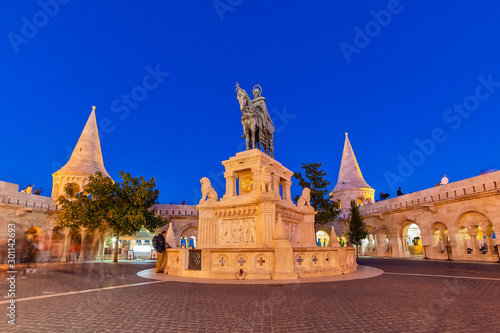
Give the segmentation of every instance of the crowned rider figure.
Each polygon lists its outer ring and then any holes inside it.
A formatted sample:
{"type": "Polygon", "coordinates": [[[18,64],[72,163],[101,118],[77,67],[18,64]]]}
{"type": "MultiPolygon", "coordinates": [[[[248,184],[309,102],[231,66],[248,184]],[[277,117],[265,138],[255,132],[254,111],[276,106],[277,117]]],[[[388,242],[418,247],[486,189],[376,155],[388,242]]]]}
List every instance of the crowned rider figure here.
{"type": "Polygon", "coordinates": [[[236,86],[237,98],[240,103],[240,107],[242,115],[241,119],[244,132],[243,136],[246,140],[246,150],[262,147],[265,153],[269,154],[272,157],[274,157],[274,140],[273,142],[274,127],[271,118],[267,109],[265,98],[261,96],[262,92],[261,85],[257,85],[251,90],[255,99],[251,100],[247,92],[241,88],[237,82],[236,86]]]}

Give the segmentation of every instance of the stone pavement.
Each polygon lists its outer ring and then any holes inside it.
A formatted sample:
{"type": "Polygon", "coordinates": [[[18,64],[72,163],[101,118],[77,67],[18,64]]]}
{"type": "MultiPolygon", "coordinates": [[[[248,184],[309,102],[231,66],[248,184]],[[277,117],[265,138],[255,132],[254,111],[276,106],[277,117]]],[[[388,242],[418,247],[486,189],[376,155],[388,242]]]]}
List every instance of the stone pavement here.
{"type": "MultiPolygon", "coordinates": [[[[75,264],[73,273],[63,268],[42,274],[38,271],[19,282],[17,289],[22,297],[41,296],[47,298],[18,300],[16,304],[16,328],[8,326],[6,316],[0,323],[0,332],[136,332],[143,331],[168,332],[500,332],[500,265],[387,259],[360,259],[359,264],[382,268],[386,273],[376,277],[360,280],[282,285],[270,283],[266,285],[232,285],[173,282],[159,282],[137,277],[137,272],[154,266],[150,263],[106,263],[94,266],[75,264]],[[77,290],[81,293],[59,295],[43,293],[48,291],[58,293],[77,290]],[[108,289],[84,292],[101,286],[108,289]],[[133,285],[139,282],[152,282],[144,285],[133,285]]],[[[0,307],[6,315],[6,304],[1,303],[0,307]]],[[[7,294],[2,283],[2,293],[7,294]]]]}

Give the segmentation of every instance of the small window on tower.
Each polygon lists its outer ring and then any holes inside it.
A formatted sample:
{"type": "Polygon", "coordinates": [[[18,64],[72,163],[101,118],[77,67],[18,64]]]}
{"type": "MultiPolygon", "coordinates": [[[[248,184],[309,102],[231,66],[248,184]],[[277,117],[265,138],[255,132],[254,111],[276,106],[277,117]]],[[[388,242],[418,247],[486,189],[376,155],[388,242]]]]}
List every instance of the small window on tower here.
{"type": "Polygon", "coordinates": [[[80,151],[82,151],[82,148],[80,148],[80,151]]]}

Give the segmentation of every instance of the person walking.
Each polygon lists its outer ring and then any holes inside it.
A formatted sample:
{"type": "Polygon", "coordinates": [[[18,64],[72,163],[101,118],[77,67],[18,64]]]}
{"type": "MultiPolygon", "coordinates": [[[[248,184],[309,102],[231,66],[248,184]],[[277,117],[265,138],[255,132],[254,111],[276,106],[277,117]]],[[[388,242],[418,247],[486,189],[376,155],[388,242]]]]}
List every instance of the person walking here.
{"type": "Polygon", "coordinates": [[[162,273],[164,272],[164,268],[166,264],[167,254],[165,251],[166,247],[165,237],[166,231],[162,231],[161,233],[157,235],[156,240],[153,245],[155,246],[155,249],[157,253],[156,273],[162,273]]]}

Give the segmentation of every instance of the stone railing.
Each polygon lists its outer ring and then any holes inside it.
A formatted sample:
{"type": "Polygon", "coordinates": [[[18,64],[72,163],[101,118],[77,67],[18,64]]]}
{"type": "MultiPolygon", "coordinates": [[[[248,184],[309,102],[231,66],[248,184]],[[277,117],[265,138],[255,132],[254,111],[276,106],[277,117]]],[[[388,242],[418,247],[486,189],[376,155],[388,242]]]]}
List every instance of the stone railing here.
{"type": "Polygon", "coordinates": [[[198,212],[195,205],[181,205],[161,204],[157,204],[152,207],[157,210],[158,214],[161,216],[198,216],[198,212]]]}
{"type": "Polygon", "coordinates": [[[434,203],[458,200],[473,195],[487,194],[488,192],[500,190],[500,171],[490,173],[443,185],[389,199],[366,205],[360,208],[361,215],[368,215],[379,214],[394,210],[415,207],[427,206],[432,209],[434,203]]]}
{"type": "Polygon", "coordinates": [[[9,192],[0,192],[0,203],[3,204],[19,206],[23,208],[27,208],[47,210],[56,209],[56,205],[52,198],[38,195],[24,193],[18,192],[9,192]]]}

